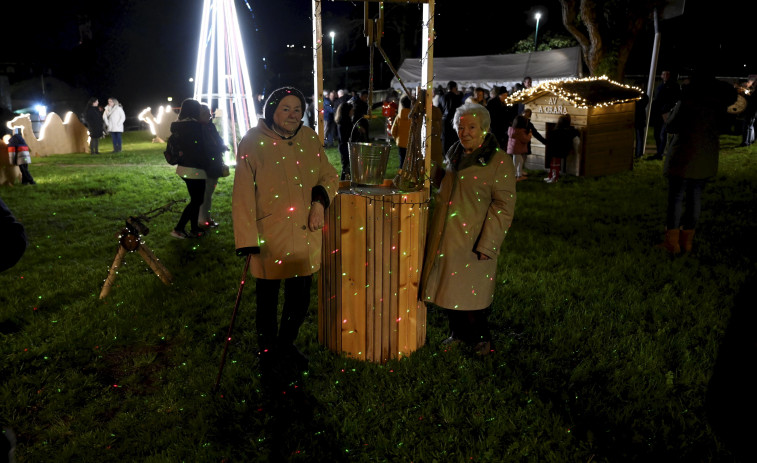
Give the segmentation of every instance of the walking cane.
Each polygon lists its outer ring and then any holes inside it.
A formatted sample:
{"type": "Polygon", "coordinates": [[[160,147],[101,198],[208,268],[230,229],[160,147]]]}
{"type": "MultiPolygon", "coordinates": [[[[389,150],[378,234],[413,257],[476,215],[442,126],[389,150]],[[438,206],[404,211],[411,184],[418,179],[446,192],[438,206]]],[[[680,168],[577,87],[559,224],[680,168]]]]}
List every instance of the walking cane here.
{"type": "Polygon", "coordinates": [[[248,254],[246,258],[244,268],[233,311],[222,355],[218,374],[213,387],[213,392],[216,392],[220,383],[221,378],[229,345],[231,340],[231,335],[233,328],[238,308],[240,304],[242,294],[252,254],[248,254]]]}

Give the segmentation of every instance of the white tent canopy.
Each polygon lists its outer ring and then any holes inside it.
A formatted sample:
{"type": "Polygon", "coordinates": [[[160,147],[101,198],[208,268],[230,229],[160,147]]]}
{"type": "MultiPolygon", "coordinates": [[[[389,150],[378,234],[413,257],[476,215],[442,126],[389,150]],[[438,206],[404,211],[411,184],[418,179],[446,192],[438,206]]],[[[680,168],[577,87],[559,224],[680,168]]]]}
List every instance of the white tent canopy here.
{"type": "MultiPolygon", "coordinates": [[[[448,81],[453,80],[461,87],[480,87],[489,89],[495,86],[507,86],[509,90],[515,83],[520,83],[525,76],[530,76],[535,84],[542,81],[573,77],[581,77],[581,47],[568,48],[521,54],[445,57],[434,57],[434,87],[441,85],[445,87],[448,81]]],[[[406,59],[399,68],[397,72],[405,86],[410,90],[420,85],[422,64],[421,59],[406,59]]],[[[391,82],[392,88],[402,89],[396,77],[391,82]]]]}

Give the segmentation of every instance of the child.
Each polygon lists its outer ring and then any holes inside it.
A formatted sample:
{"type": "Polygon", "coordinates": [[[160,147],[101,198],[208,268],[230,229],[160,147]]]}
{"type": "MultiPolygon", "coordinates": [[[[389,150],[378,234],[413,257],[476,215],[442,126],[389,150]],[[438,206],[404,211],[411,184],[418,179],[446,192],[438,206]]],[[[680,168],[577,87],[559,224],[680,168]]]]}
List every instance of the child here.
{"type": "Polygon", "coordinates": [[[575,128],[571,126],[571,119],[569,114],[559,116],[555,129],[548,133],[546,147],[546,160],[549,164],[549,176],[543,179],[548,183],[557,183],[559,178],[561,168],[563,159],[567,158],[571,151],[576,150],[580,140],[579,132],[575,128]]]}
{"type": "Polygon", "coordinates": [[[21,127],[16,127],[13,134],[8,141],[8,152],[12,160],[13,165],[18,165],[22,175],[22,184],[27,185],[34,185],[36,183],[28,170],[28,165],[32,162],[27,144],[21,135],[22,129],[21,127]]]}
{"type": "Polygon", "coordinates": [[[399,164],[399,169],[403,168],[408,145],[411,122],[409,116],[412,103],[411,99],[405,94],[400,101],[400,110],[398,116],[394,120],[391,129],[391,134],[394,139],[397,146],[400,159],[399,164]]]}
{"type": "Polygon", "coordinates": [[[524,116],[520,115],[513,120],[512,126],[508,128],[508,134],[507,153],[512,155],[516,171],[516,181],[526,180],[523,174],[523,166],[525,161],[525,157],[528,151],[528,144],[533,136],[528,131],[528,121],[524,116]]]}

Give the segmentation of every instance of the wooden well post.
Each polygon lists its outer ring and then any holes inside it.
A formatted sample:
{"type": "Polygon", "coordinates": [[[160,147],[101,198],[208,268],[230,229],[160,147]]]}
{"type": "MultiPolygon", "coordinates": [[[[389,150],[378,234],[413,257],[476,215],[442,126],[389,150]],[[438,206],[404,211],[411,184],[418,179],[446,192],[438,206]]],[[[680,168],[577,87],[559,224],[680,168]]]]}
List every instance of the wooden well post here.
{"type": "MultiPolygon", "coordinates": [[[[426,336],[426,306],[418,297],[428,216],[430,185],[427,179],[421,191],[404,192],[388,187],[354,188],[343,185],[328,209],[322,249],[323,261],[318,281],[319,299],[318,340],[330,350],[358,359],[379,362],[408,355],[424,345],[426,336]]],[[[403,0],[403,3],[423,3],[424,38],[421,53],[424,64],[422,77],[429,95],[433,89],[434,0],[403,0]]],[[[323,94],[321,7],[322,0],[313,0],[314,85],[319,115],[323,109],[323,94]]],[[[425,116],[421,134],[426,173],[430,171],[431,149],[432,98],[425,98],[425,116]]],[[[317,116],[316,129],[322,141],[324,136],[322,120],[317,116]]],[[[367,4],[373,0],[361,0],[367,4]]]]}

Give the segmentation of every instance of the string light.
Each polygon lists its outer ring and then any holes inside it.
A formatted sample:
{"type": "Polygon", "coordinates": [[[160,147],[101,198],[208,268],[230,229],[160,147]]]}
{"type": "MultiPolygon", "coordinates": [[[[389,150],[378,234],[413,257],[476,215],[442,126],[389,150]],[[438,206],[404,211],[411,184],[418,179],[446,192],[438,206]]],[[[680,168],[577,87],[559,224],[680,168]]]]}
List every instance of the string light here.
{"type": "Polygon", "coordinates": [[[613,105],[635,101],[640,99],[643,92],[640,88],[616,82],[603,75],[579,79],[568,79],[550,80],[533,87],[515,92],[504,101],[509,105],[533,100],[546,94],[551,93],[581,109],[612,106],[613,105]],[[601,100],[602,95],[597,91],[597,85],[591,88],[592,84],[600,84],[602,89],[609,93],[615,93],[615,98],[607,100],[601,100]]]}

